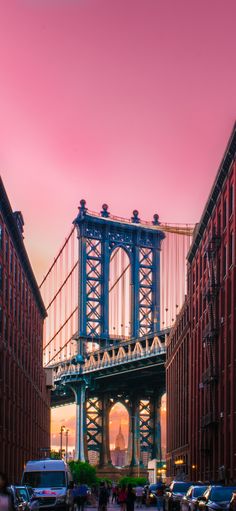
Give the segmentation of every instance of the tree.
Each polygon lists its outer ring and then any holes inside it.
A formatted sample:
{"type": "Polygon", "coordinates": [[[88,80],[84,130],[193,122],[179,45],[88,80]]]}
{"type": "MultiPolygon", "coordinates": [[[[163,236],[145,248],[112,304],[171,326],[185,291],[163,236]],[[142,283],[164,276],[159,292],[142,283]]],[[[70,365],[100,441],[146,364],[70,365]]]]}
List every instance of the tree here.
{"type": "Polygon", "coordinates": [[[145,477],[136,477],[124,476],[119,480],[119,484],[127,486],[129,484],[131,484],[133,486],[143,486],[146,484],[147,480],[145,477]]]}
{"type": "Polygon", "coordinates": [[[50,458],[53,459],[57,460],[61,459],[61,455],[60,452],[53,450],[51,450],[50,453],[50,458]]]}
{"type": "Polygon", "coordinates": [[[96,469],[88,463],[86,462],[82,462],[78,460],[79,461],[73,461],[69,462],[70,467],[73,477],[74,481],[77,483],[87,484],[90,486],[94,484],[96,484],[97,480],[96,473],[96,469]]]}

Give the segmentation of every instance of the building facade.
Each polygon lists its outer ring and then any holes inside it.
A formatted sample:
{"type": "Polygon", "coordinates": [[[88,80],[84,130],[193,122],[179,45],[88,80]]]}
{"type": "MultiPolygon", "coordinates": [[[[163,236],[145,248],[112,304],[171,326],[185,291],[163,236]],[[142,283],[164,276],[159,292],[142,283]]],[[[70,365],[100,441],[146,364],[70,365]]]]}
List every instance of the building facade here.
{"type": "Polygon", "coordinates": [[[189,425],[188,421],[189,417],[189,362],[188,357],[190,329],[189,314],[189,303],[186,296],[184,304],[178,316],[168,339],[167,348],[166,378],[167,394],[167,451],[166,455],[167,473],[175,477],[183,478],[184,473],[187,477],[189,473],[189,425]]]}
{"type": "MultiPolygon", "coordinates": [[[[195,480],[236,481],[236,389],[236,275],[235,262],[236,244],[235,240],[236,226],[235,198],[236,168],[235,156],[236,152],[236,126],[229,142],[196,232],[188,256],[188,289],[189,315],[189,341],[187,345],[189,410],[188,415],[188,477],[195,480]]],[[[169,456],[173,455],[173,442],[171,435],[167,441],[169,456]]],[[[171,408],[168,408],[168,421],[175,420],[171,408]]],[[[182,425],[177,414],[176,429],[181,431],[182,425]]],[[[169,349],[167,364],[170,373],[171,352],[169,349]]],[[[184,368],[180,365],[178,379],[182,378],[181,372],[184,368]]],[[[169,393],[177,393],[174,388],[169,387],[169,393]]],[[[169,476],[174,473],[170,469],[169,476]]],[[[180,458],[181,464],[185,459],[180,458]]],[[[169,401],[174,398],[169,396],[169,401]]],[[[170,338],[174,335],[172,331],[170,338]]]]}
{"type": "Polygon", "coordinates": [[[43,328],[43,321],[46,314],[45,310],[23,241],[23,218],[20,212],[13,213],[3,184],[0,179],[0,439],[1,447],[0,470],[6,472],[10,481],[15,482],[20,481],[24,464],[27,460],[40,457],[50,445],[50,397],[46,385],[46,376],[42,366],[43,328]]]}

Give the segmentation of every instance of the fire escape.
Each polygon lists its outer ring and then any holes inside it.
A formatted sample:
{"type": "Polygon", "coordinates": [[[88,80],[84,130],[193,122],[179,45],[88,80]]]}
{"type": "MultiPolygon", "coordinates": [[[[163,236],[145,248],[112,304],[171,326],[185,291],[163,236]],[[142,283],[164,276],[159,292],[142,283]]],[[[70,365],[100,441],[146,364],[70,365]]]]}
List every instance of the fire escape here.
{"type": "Polygon", "coordinates": [[[201,426],[203,430],[210,427],[213,427],[216,423],[215,394],[215,387],[217,379],[216,356],[216,342],[218,334],[217,307],[217,299],[219,288],[219,275],[217,275],[217,253],[220,243],[220,238],[214,231],[206,246],[205,252],[205,256],[207,260],[208,280],[204,290],[204,298],[206,299],[208,306],[208,323],[203,332],[203,341],[205,345],[207,360],[207,368],[202,377],[202,385],[205,389],[206,395],[206,412],[202,417],[201,422],[201,426]]]}

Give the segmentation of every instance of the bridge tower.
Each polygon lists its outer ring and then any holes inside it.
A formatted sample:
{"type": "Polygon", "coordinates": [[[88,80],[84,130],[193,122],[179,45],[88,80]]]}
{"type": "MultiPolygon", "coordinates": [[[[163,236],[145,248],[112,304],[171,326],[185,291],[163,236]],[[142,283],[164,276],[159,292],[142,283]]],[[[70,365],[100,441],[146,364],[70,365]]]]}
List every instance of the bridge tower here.
{"type": "MultiPolygon", "coordinates": [[[[98,414],[89,416],[89,410],[94,408],[94,400],[88,400],[85,405],[86,388],[88,384],[86,378],[83,374],[83,365],[85,361],[85,349],[89,342],[96,342],[103,348],[116,342],[111,337],[109,329],[109,269],[111,256],[116,249],[121,248],[125,251],[129,258],[131,274],[131,328],[130,337],[135,341],[142,339],[153,337],[160,331],[160,258],[161,242],[165,236],[159,227],[158,214],[154,215],[152,223],[144,223],[140,221],[138,210],[134,210],[132,218],[127,221],[110,215],[107,204],[103,205],[100,215],[89,212],[85,201],[81,199],[78,216],[74,221],[77,230],[79,249],[78,255],[79,267],[78,271],[79,279],[78,330],[75,338],[78,344],[77,356],[75,361],[80,367],[80,376],[75,383],[70,382],[70,387],[75,394],[77,414],[77,436],[76,453],[78,458],[83,460],[88,456],[87,449],[91,448],[102,449],[100,463],[105,464],[109,462],[108,430],[109,424],[107,413],[109,406],[106,395],[99,400],[100,406],[98,414]],[[85,433],[86,421],[89,436],[89,425],[92,433],[85,449],[85,433]]],[[[130,431],[131,435],[130,446],[131,451],[130,458],[131,465],[136,465],[140,463],[140,450],[151,449],[154,457],[160,449],[160,423],[157,419],[160,407],[155,406],[156,398],[139,406],[137,399],[137,393],[133,388],[130,399],[130,431]],[[141,447],[137,448],[137,435],[140,435],[141,447]],[[139,413],[141,418],[139,422],[139,413]]]]}
{"type": "Polygon", "coordinates": [[[85,201],[81,199],[78,217],[73,221],[77,228],[79,244],[79,322],[78,339],[97,340],[100,344],[107,343],[109,336],[109,265],[112,252],[119,247],[123,248],[128,255],[131,267],[131,280],[132,296],[131,300],[132,316],[132,330],[131,337],[136,338],[154,334],[160,330],[160,258],[161,240],[165,237],[163,232],[154,228],[159,225],[157,213],[153,216],[153,223],[141,223],[138,215],[138,211],[134,210],[132,219],[126,222],[111,216],[105,203],[102,208],[101,214],[97,216],[88,212],[85,201]]]}

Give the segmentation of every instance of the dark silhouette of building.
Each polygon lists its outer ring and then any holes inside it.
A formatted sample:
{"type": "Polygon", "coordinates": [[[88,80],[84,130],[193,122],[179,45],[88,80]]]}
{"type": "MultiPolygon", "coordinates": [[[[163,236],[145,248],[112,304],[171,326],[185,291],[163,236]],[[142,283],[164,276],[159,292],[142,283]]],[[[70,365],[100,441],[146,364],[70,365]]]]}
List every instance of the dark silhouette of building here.
{"type": "Polygon", "coordinates": [[[236,168],[235,156],[236,150],[236,124],[235,126],[200,221],[196,229],[193,241],[188,256],[188,282],[189,326],[186,331],[187,364],[182,352],[182,344],[181,337],[185,336],[181,323],[183,316],[182,311],[170,336],[167,358],[167,413],[168,427],[167,452],[169,476],[174,475],[174,471],[182,466],[190,479],[236,481],[236,385],[236,272],[235,265],[236,243],[236,219],[235,202],[236,168]],[[173,411],[172,406],[180,388],[182,388],[183,402],[177,399],[173,411]],[[187,383],[183,381],[183,374],[188,370],[187,383]],[[183,407],[189,410],[182,419],[183,407]],[[178,360],[178,367],[173,362],[173,356],[178,360]],[[171,343],[176,345],[175,352],[170,347],[171,343]],[[179,448],[179,459],[175,450],[179,448]],[[180,433],[184,429],[187,434],[180,433]],[[175,328],[178,332],[175,338],[175,328]],[[173,383],[175,378],[177,388],[173,383]]]}
{"type": "Polygon", "coordinates": [[[0,470],[7,472],[10,481],[20,481],[24,464],[28,460],[42,456],[44,449],[49,448],[50,414],[50,405],[49,394],[46,387],[46,376],[42,366],[43,328],[43,320],[46,315],[44,306],[27,254],[23,240],[23,218],[20,212],[13,213],[2,181],[0,178],[0,441],[1,445],[0,470]]]}
{"type": "Polygon", "coordinates": [[[124,436],[122,432],[121,425],[120,425],[118,434],[116,438],[115,444],[115,448],[111,453],[112,464],[115,466],[120,467],[125,466],[127,463],[127,451],[125,447],[125,441],[124,436]]]}

